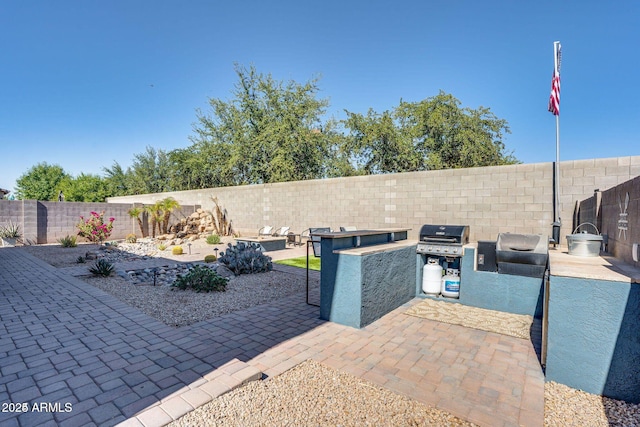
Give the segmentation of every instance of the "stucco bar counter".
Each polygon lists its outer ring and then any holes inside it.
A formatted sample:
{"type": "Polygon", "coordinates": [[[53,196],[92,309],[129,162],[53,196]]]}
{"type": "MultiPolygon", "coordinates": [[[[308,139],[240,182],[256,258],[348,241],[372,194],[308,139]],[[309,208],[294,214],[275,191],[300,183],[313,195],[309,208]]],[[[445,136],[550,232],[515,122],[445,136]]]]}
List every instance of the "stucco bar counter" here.
{"type": "Polygon", "coordinates": [[[584,391],[634,403],[640,403],[640,269],[611,257],[580,257],[569,255],[563,250],[550,250],[550,277],[548,293],[548,327],[546,369],[546,380],[558,382],[584,391]]]}
{"type": "Polygon", "coordinates": [[[341,232],[324,232],[315,234],[320,238],[322,264],[321,277],[320,315],[322,319],[357,328],[364,327],[415,297],[416,242],[407,242],[407,229],[386,229],[382,230],[364,230],[341,232]]]}

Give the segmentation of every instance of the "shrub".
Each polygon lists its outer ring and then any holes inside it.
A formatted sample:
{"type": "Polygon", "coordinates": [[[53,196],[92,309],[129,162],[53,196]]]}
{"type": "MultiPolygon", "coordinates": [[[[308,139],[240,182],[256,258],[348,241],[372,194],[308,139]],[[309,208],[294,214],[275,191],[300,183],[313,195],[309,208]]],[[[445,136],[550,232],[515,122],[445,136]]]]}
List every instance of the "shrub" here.
{"type": "Polygon", "coordinates": [[[79,256],[76,260],[76,263],[82,264],[80,263],[85,263],[85,258],[83,256],[79,256]]]}
{"type": "Polygon", "coordinates": [[[103,259],[99,259],[89,270],[92,274],[106,277],[111,275],[114,270],[113,264],[103,259]]]}
{"type": "Polygon", "coordinates": [[[233,246],[229,243],[226,251],[221,254],[219,261],[237,275],[242,274],[249,274],[269,271],[273,269],[271,257],[265,255],[259,250],[260,246],[257,244],[247,244],[241,242],[233,246]]]}
{"type": "Polygon", "coordinates": [[[136,243],[137,239],[136,235],[132,233],[131,233],[127,235],[125,241],[128,243],[136,243]]]}
{"type": "Polygon", "coordinates": [[[61,245],[63,247],[67,248],[76,247],[77,245],[77,241],[76,236],[72,236],[68,235],[64,237],[59,239],[58,241],[61,245]]]}
{"type": "Polygon", "coordinates": [[[108,223],[104,223],[104,211],[100,213],[91,212],[91,216],[85,220],[83,216],[80,217],[80,222],[76,226],[78,229],[78,235],[87,239],[92,242],[101,243],[108,239],[113,228],[113,223],[116,219],[112,217],[108,219],[108,223]]]}
{"type": "Polygon", "coordinates": [[[162,244],[161,244],[157,246],[159,247],[157,248],[161,251],[167,250],[165,249],[167,248],[166,245],[162,244]]]}
{"type": "Polygon", "coordinates": [[[215,234],[214,234],[207,236],[206,241],[207,243],[212,245],[215,244],[219,244],[221,240],[219,235],[215,234]]]}
{"type": "Polygon", "coordinates": [[[209,268],[197,265],[196,265],[185,275],[179,276],[171,286],[183,290],[191,289],[196,292],[222,292],[226,290],[227,279],[221,276],[213,270],[209,268]]]}
{"type": "Polygon", "coordinates": [[[20,226],[17,224],[15,224],[11,221],[9,221],[9,224],[5,226],[0,226],[0,238],[15,239],[19,239],[23,236],[20,231],[20,226]]]}
{"type": "Polygon", "coordinates": [[[215,262],[217,259],[216,255],[211,254],[204,256],[204,262],[207,263],[215,262]]]}
{"type": "Polygon", "coordinates": [[[180,246],[175,246],[174,248],[173,246],[172,253],[174,255],[182,255],[183,253],[183,248],[180,246]]]}

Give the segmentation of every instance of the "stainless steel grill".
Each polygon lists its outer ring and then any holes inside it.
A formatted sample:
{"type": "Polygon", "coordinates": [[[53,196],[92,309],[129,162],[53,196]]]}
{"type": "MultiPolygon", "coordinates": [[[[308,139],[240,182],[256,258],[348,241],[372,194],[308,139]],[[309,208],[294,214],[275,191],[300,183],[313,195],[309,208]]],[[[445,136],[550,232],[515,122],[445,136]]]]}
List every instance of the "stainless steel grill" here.
{"type": "Polygon", "coordinates": [[[461,257],[463,253],[463,246],[469,242],[469,226],[451,225],[423,225],[420,230],[419,241],[417,248],[417,253],[427,255],[433,255],[449,257],[461,257]]]}

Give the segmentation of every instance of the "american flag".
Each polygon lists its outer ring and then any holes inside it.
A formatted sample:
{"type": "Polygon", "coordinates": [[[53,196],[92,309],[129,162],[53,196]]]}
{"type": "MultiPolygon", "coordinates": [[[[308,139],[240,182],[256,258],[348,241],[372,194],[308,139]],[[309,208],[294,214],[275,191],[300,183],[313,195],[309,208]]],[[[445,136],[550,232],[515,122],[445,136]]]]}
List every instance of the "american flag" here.
{"type": "Polygon", "coordinates": [[[552,112],[555,115],[559,115],[560,109],[560,75],[561,53],[561,46],[558,42],[554,67],[554,71],[552,77],[551,93],[549,100],[548,111],[552,112]]]}

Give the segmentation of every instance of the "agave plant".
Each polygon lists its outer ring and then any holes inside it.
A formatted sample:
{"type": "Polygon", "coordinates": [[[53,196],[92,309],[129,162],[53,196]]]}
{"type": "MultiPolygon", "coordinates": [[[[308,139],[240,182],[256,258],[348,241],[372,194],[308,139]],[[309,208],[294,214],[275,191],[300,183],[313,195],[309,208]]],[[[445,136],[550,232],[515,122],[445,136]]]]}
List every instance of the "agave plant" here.
{"type": "Polygon", "coordinates": [[[17,224],[15,224],[11,221],[9,221],[9,224],[5,226],[0,226],[0,237],[8,239],[19,239],[22,235],[20,231],[20,226],[17,224]]]}
{"type": "Polygon", "coordinates": [[[107,277],[113,273],[114,269],[114,265],[111,263],[103,259],[99,259],[93,266],[88,269],[92,274],[107,277]]]}

